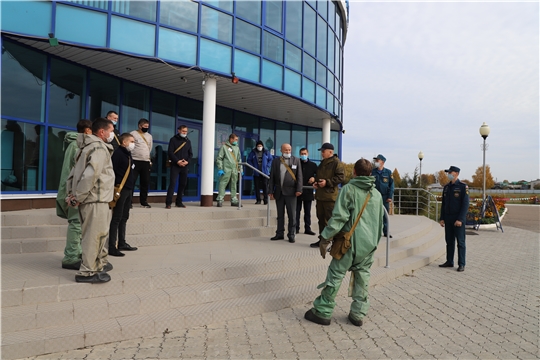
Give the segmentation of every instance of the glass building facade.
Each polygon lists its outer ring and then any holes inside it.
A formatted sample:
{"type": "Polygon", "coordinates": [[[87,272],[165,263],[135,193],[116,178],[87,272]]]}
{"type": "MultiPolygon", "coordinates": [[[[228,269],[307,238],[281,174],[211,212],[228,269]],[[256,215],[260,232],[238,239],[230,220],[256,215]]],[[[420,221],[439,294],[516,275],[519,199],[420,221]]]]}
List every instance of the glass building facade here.
{"type": "MultiPolygon", "coordinates": [[[[220,144],[232,132],[238,133],[244,162],[258,139],[262,140],[266,147],[279,154],[279,145],[286,142],[292,144],[293,154],[298,154],[300,148],[307,147],[312,159],[319,161],[323,118],[331,118],[341,125],[343,90],[343,49],[347,22],[344,3],[333,1],[74,1],[2,1],[1,114],[1,190],[3,194],[20,194],[35,195],[57,192],[64,151],[63,138],[67,132],[74,131],[78,119],[95,119],[114,109],[120,116],[118,131],[128,132],[136,129],[139,118],[150,119],[150,133],[154,136],[153,163],[150,190],[154,192],[165,192],[168,182],[168,172],[165,165],[168,142],[180,123],[188,125],[195,158],[190,169],[185,199],[197,200],[199,194],[200,180],[199,167],[203,105],[202,101],[191,98],[183,91],[167,91],[148,84],[144,80],[132,81],[127,77],[107,72],[103,61],[92,63],[90,56],[80,61],[63,55],[64,49],[110,53],[113,62],[115,53],[146,61],[149,68],[162,64],[229,77],[234,73],[242,82],[318,110],[320,116],[308,125],[232,108],[217,101],[215,155],[220,144]],[[44,50],[43,44],[48,45],[50,36],[60,42],[53,52],[44,50]]],[[[331,130],[331,142],[340,148],[341,134],[339,126],[331,130]]],[[[244,196],[251,195],[251,173],[247,171],[244,196]]]]}

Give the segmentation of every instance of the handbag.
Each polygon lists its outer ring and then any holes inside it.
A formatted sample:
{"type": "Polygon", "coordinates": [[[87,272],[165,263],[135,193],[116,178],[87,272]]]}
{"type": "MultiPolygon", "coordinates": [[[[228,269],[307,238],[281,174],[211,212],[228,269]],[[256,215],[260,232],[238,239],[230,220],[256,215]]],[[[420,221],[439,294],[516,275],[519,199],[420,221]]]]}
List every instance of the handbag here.
{"type": "Polygon", "coordinates": [[[362,208],[357,217],[354,224],[351,229],[347,232],[343,231],[338,232],[333,238],[332,246],[330,250],[330,254],[335,260],[340,260],[345,253],[350,249],[352,245],[350,240],[361,217],[370,198],[370,192],[368,194],[362,208]]]}
{"type": "Polygon", "coordinates": [[[131,159],[129,159],[128,162],[128,167],[122,180],[121,184],[114,186],[113,200],[109,203],[109,208],[112,209],[115,207],[117,202],[121,195],[120,195],[122,190],[129,175],[129,173],[131,169],[131,159]]]}
{"type": "MultiPolygon", "coordinates": [[[[183,143],[174,151],[174,155],[175,154],[184,147],[184,146],[187,142],[187,141],[183,143]]],[[[170,167],[172,162],[169,158],[168,158],[165,165],[166,167],[170,167]]]]}

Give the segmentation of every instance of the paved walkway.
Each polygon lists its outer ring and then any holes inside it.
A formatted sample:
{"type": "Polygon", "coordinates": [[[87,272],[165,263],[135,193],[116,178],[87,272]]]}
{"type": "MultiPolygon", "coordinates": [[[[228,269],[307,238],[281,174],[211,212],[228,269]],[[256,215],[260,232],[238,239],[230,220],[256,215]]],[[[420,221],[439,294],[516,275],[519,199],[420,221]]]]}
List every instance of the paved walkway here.
{"type": "Polygon", "coordinates": [[[379,358],[405,359],[537,359],[539,355],[539,233],[506,226],[504,233],[488,230],[468,231],[466,272],[458,273],[454,269],[442,269],[437,266],[443,259],[410,274],[383,285],[376,286],[370,290],[371,308],[363,326],[358,328],[348,323],[347,318],[350,300],[340,296],[331,326],[320,326],[302,319],[310,304],[231,321],[164,334],[160,337],[124,341],[61,353],[39,356],[31,359],[169,359],[188,358],[327,359],[379,358]]]}

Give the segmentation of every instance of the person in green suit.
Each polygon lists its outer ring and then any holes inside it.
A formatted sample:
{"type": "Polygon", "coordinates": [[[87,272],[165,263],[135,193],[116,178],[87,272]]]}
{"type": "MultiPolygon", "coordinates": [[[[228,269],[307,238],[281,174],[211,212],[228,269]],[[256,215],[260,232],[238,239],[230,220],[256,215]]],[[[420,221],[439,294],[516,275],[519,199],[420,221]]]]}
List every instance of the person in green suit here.
{"type": "Polygon", "coordinates": [[[64,157],[58,190],[56,201],[56,210],[57,216],[68,220],[68,224],[66,240],[66,245],[64,251],[64,257],[62,261],[62,268],[74,270],[79,270],[81,262],[81,256],[82,252],[81,245],[81,225],[79,215],[78,207],[69,207],[65,200],[67,196],[66,183],[68,177],[76,161],[76,156],[79,149],[76,140],[79,133],[92,134],[92,122],[89,120],[80,120],[77,124],[77,132],[67,132],[64,138],[64,157]]]}
{"type": "Polygon", "coordinates": [[[347,185],[343,186],[338,196],[330,219],[321,234],[321,255],[325,258],[328,241],[341,231],[347,232],[351,230],[361,210],[365,206],[360,219],[351,237],[351,248],[338,260],[333,258],[329,266],[326,279],[318,288],[322,288],[321,295],[314,300],[313,307],[305,313],[305,319],[323,325],[329,325],[335,305],[335,299],[347,270],[352,272],[349,287],[349,295],[353,299],[348,317],[352,325],[361,326],[369,308],[368,290],[370,275],[370,269],[373,263],[373,257],[382,234],[384,212],[381,194],[376,190],[374,177],[370,176],[372,168],[371,162],[366,159],[360,159],[354,164],[354,177],[347,185]]]}
{"type": "Polygon", "coordinates": [[[232,206],[238,206],[237,190],[237,186],[239,167],[238,163],[241,162],[241,157],[238,145],[238,136],[232,132],[229,136],[228,141],[223,144],[219,151],[216,162],[217,164],[219,180],[219,186],[217,200],[217,207],[222,207],[223,202],[227,185],[230,183],[231,203],[232,206]]]}

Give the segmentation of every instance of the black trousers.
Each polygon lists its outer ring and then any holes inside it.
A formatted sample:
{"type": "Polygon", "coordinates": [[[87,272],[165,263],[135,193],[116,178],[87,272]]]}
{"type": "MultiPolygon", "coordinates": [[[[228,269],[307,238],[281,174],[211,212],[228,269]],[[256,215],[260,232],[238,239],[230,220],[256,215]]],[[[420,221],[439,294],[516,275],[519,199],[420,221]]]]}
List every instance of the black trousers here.
{"type": "Polygon", "coordinates": [[[171,163],[170,172],[170,180],[167,192],[166,203],[167,206],[172,204],[173,197],[176,184],[178,181],[178,189],[176,201],[176,205],[182,203],[183,196],[185,188],[187,184],[188,168],[186,167],[182,167],[172,164],[171,163]]]}
{"type": "Polygon", "coordinates": [[[262,176],[254,176],[254,181],[256,200],[258,203],[260,200],[260,192],[262,189],[264,202],[267,203],[268,201],[268,179],[262,176]]]}
{"type": "Polygon", "coordinates": [[[334,201],[321,201],[317,200],[316,205],[316,214],[318,219],[319,233],[320,234],[321,234],[327,224],[328,220],[331,218],[333,210],[335,203],[334,201]]]}
{"type": "Polygon", "coordinates": [[[288,220],[288,232],[287,236],[290,237],[295,235],[296,221],[295,217],[296,203],[297,199],[295,195],[291,196],[287,196],[281,195],[279,199],[280,200],[276,200],[277,213],[277,228],[276,235],[280,236],[284,236],[284,232],[285,228],[284,223],[285,209],[287,210],[288,220]]]}
{"type": "Polygon", "coordinates": [[[298,233],[300,229],[300,216],[302,208],[302,205],[304,208],[304,225],[305,231],[311,231],[311,214],[312,200],[302,200],[301,198],[297,198],[296,215],[296,229],[298,233]]]}
{"type": "Polygon", "coordinates": [[[135,183],[140,174],[140,205],[147,205],[148,191],[150,179],[151,166],[149,161],[144,161],[134,160],[133,162],[135,166],[133,170],[134,178],[135,183]]]}
{"type": "Polygon", "coordinates": [[[118,248],[126,244],[126,223],[129,218],[129,214],[132,202],[132,189],[122,189],[120,196],[113,210],[109,231],[109,242],[108,247],[110,251],[117,248],[116,243],[118,239],[118,248]]]}

